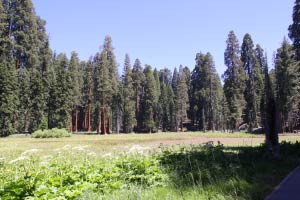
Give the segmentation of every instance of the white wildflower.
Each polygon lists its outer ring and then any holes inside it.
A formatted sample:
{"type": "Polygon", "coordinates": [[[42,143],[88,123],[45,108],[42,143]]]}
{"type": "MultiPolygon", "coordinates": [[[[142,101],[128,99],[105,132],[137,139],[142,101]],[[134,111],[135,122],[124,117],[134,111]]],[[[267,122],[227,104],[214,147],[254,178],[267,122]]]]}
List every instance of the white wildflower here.
{"type": "Polygon", "coordinates": [[[25,156],[29,154],[29,155],[40,151],[39,149],[29,149],[31,150],[27,150],[21,154],[21,156],[25,156]]]}
{"type": "Polygon", "coordinates": [[[43,162],[40,162],[40,166],[45,166],[45,167],[49,165],[49,162],[45,161],[41,161],[43,162]]]}
{"type": "Polygon", "coordinates": [[[75,146],[77,147],[73,147],[72,150],[83,151],[85,151],[88,146],[75,146]]]}
{"type": "Polygon", "coordinates": [[[61,151],[63,149],[59,148],[54,149],[55,152],[61,151]]]}
{"type": "Polygon", "coordinates": [[[54,157],[51,155],[46,155],[41,158],[44,160],[50,160],[54,157]]]}
{"type": "Polygon", "coordinates": [[[62,147],[62,150],[68,150],[72,147],[69,145],[64,145],[66,146],[62,147]]]}
{"type": "Polygon", "coordinates": [[[127,153],[129,154],[136,153],[141,154],[145,154],[143,153],[147,150],[151,150],[150,149],[149,147],[143,147],[139,145],[133,145],[129,150],[127,153]]]}
{"type": "Polygon", "coordinates": [[[98,155],[94,152],[90,152],[86,155],[91,156],[93,156],[94,157],[98,155]]]}
{"type": "Polygon", "coordinates": [[[111,157],[113,155],[110,153],[106,153],[108,154],[105,154],[102,156],[103,158],[107,157],[111,157]]]}
{"type": "Polygon", "coordinates": [[[29,158],[25,156],[21,156],[17,158],[16,159],[9,162],[9,164],[11,164],[21,161],[28,160],[29,158]]]}

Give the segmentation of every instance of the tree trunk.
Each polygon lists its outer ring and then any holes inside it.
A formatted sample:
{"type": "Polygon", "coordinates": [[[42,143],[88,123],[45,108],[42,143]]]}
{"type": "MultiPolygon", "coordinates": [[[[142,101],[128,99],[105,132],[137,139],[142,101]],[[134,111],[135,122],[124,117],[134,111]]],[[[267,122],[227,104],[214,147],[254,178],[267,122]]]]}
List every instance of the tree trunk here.
{"type": "Polygon", "coordinates": [[[91,104],[89,101],[88,106],[88,127],[87,132],[90,133],[91,131],[91,104]]]}
{"type": "Polygon", "coordinates": [[[72,118],[72,111],[70,114],[70,122],[69,127],[69,131],[71,134],[73,130],[71,129],[73,129],[72,125],[73,127],[72,118]]]}
{"type": "Polygon", "coordinates": [[[16,69],[19,69],[20,67],[20,62],[19,58],[16,62],[16,69]]]}
{"type": "Polygon", "coordinates": [[[76,108],[75,121],[75,131],[77,134],[78,130],[78,111],[76,108]]]}
{"type": "Polygon", "coordinates": [[[181,128],[181,132],[183,132],[183,122],[182,118],[180,124],[181,128]]]}
{"type": "Polygon", "coordinates": [[[203,127],[203,132],[206,132],[205,121],[205,117],[204,106],[202,109],[202,127],[203,125],[202,129],[203,127]]]}
{"type": "MultiPolygon", "coordinates": [[[[110,134],[110,116],[111,115],[107,114],[107,122],[106,133],[110,134]]],[[[104,111],[108,112],[109,112],[109,108],[108,111],[106,110],[104,111]]]]}
{"type": "Polygon", "coordinates": [[[105,110],[102,106],[101,111],[101,134],[102,134],[106,135],[106,131],[105,120],[105,110]]]}

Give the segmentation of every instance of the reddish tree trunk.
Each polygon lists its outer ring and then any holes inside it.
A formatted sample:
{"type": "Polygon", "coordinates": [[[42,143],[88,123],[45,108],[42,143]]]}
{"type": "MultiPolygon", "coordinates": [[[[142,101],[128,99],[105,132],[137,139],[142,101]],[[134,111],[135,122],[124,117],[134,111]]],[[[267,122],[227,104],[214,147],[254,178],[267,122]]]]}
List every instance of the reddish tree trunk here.
{"type": "Polygon", "coordinates": [[[18,59],[16,62],[16,69],[19,69],[20,64],[20,60],[18,59]]]}
{"type": "Polygon", "coordinates": [[[69,124],[70,128],[69,126],[69,132],[72,133],[72,111],[70,114],[70,126],[69,124]]]}
{"type": "Polygon", "coordinates": [[[107,121],[107,128],[106,126],[107,130],[106,132],[109,134],[110,134],[110,118],[108,116],[107,121]]]}
{"type": "Polygon", "coordinates": [[[78,110],[76,110],[75,119],[75,131],[77,134],[78,130],[78,110]]]}
{"type": "Polygon", "coordinates": [[[87,132],[90,133],[91,131],[91,105],[89,101],[88,106],[88,125],[87,123],[88,127],[87,132]]]}
{"type": "Polygon", "coordinates": [[[106,135],[105,119],[105,110],[102,106],[101,111],[101,133],[105,135],[106,135]]]}

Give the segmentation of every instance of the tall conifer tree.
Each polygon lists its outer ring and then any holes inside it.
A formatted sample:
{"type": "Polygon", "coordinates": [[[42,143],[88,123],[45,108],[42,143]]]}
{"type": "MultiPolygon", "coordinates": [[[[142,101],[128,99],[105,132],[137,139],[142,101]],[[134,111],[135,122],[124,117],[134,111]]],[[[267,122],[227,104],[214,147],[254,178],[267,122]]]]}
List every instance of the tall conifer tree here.
{"type": "Polygon", "coordinates": [[[133,83],[132,77],[132,73],[129,55],[127,53],[125,57],[124,68],[123,85],[123,132],[127,133],[131,133],[133,129],[133,125],[135,124],[135,103],[133,83]]]}
{"type": "Polygon", "coordinates": [[[71,131],[79,132],[78,131],[78,117],[80,104],[81,94],[80,89],[81,89],[79,84],[81,81],[81,77],[79,69],[80,67],[80,62],[78,56],[79,55],[75,52],[72,52],[71,55],[69,66],[69,70],[71,75],[72,87],[72,92],[71,96],[72,100],[72,109],[71,116],[72,122],[71,131]]]}
{"type": "Polygon", "coordinates": [[[140,112],[140,104],[143,93],[143,86],[145,79],[145,74],[144,76],[143,69],[141,63],[139,59],[136,59],[134,64],[133,66],[132,73],[133,85],[135,100],[135,107],[136,129],[139,123],[140,125],[141,123],[141,119],[139,118],[140,112]]]}
{"type": "Polygon", "coordinates": [[[249,127],[248,126],[248,131],[252,131],[255,126],[256,128],[257,124],[257,113],[258,111],[256,106],[257,104],[256,100],[257,98],[255,90],[256,90],[255,85],[255,70],[256,60],[254,47],[252,39],[250,35],[246,34],[244,37],[242,46],[241,51],[241,57],[246,75],[246,86],[244,94],[245,96],[246,103],[246,107],[244,111],[245,119],[243,120],[248,123],[249,127]]]}
{"type": "Polygon", "coordinates": [[[293,8],[293,12],[292,16],[293,22],[289,27],[288,29],[289,31],[289,37],[292,41],[293,43],[293,47],[295,51],[296,60],[299,61],[300,61],[300,0],[295,0],[294,6],[293,8]]]}
{"type": "Polygon", "coordinates": [[[183,71],[183,67],[181,66],[180,65],[179,72],[179,78],[177,86],[177,91],[178,95],[177,106],[178,110],[177,111],[177,116],[179,123],[181,132],[183,132],[183,124],[187,118],[187,111],[189,108],[189,102],[188,89],[186,73],[183,71]]]}
{"type": "Polygon", "coordinates": [[[224,91],[227,102],[227,105],[230,112],[228,113],[230,129],[232,130],[237,129],[239,124],[241,124],[242,120],[242,110],[243,108],[244,96],[240,94],[244,91],[243,84],[244,71],[240,69],[242,68],[240,57],[240,47],[237,39],[233,31],[231,31],[228,36],[228,38],[226,42],[227,46],[224,55],[224,62],[227,68],[223,75],[224,83],[224,91]]]}
{"type": "Polygon", "coordinates": [[[154,106],[156,95],[156,86],[155,79],[153,75],[153,72],[150,65],[146,65],[144,70],[145,80],[144,91],[141,102],[141,109],[140,116],[142,120],[141,126],[141,130],[146,131],[151,133],[153,130],[155,126],[154,117],[154,106]]]}

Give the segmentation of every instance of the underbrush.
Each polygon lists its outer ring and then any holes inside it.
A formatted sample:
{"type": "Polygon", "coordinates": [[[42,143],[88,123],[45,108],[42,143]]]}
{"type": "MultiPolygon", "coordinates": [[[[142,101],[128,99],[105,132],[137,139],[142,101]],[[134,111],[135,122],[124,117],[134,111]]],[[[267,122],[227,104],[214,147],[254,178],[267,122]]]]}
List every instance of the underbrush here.
{"type": "Polygon", "coordinates": [[[67,137],[71,137],[72,134],[67,131],[68,130],[62,129],[52,128],[54,129],[44,130],[38,130],[33,133],[32,133],[31,137],[34,138],[58,138],[67,137]]]}
{"type": "Polygon", "coordinates": [[[209,145],[162,147],[158,150],[149,154],[142,152],[99,155],[82,147],[64,148],[57,150],[53,154],[39,157],[36,150],[31,150],[24,152],[18,157],[13,160],[0,157],[0,199],[123,199],[227,199],[262,199],[294,168],[299,165],[300,143],[281,143],[281,160],[272,160],[264,146],[254,147],[224,147],[220,144],[215,146],[209,145]]]}

